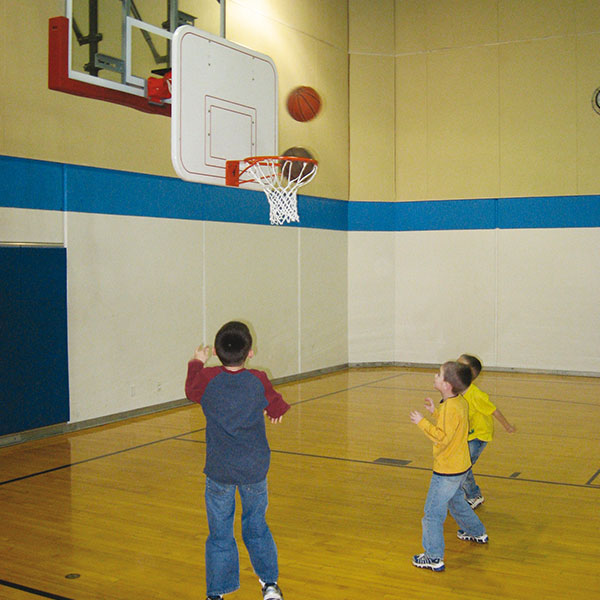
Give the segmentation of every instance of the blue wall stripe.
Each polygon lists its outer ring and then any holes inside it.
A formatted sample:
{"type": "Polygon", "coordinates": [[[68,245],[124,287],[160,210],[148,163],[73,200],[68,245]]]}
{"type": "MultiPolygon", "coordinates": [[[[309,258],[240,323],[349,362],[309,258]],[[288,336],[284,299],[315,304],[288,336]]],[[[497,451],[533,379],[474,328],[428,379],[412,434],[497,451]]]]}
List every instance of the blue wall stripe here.
{"type": "Polygon", "coordinates": [[[396,231],[396,220],[395,207],[396,203],[388,202],[348,202],[348,228],[352,231],[396,231]]]}
{"type": "Polygon", "coordinates": [[[496,228],[495,209],[496,200],[483,199],[481,200],[474,200],[411,202],[404,202],[394,203],[396,207],[396,231],[452,230],[485,229],[492,229],[496,228]]]}
{"type": "MultiPolygon", "coordinates": [[[[258,224],[269,224],[269,204],[263,191],[247,190],[185,182],[180,179],[95,168],[67,165],[67,211],[107,214],[258,224]]],[[[342,230],[347,230],[346,202],[304,196],[300,195],[298,199],[298,209],[301,215],[302,227],[315,227],[342,230]]]]}
{"type": "Polygon", "coordinates": [[[588,195],[586,196],[570,196],[515,198],[499,199],[498,204],[498,227],[502,229],[527,228],[559,228],[600,227],[600,195],[588,195]]]}
{"type": "MultiPolygon", "coordinates": [[[[269,206],[263,192],[184,182],[176,178],[48,162],[0,155],[0,206],[93,213],[269,225],[269,206]]],[[[289,226],[344,231],[421,231],[487,229],[600,227],[600,195],[449,200],[409,202],[352,202],[298,195],[298,207],[301,223],[289,226]]]]}
{"type": "Polygon", "coordinates": [[[7,207],[52,210],[63,210],[63,164],[4,156],[0,156],[0,206],[7,207]]]}

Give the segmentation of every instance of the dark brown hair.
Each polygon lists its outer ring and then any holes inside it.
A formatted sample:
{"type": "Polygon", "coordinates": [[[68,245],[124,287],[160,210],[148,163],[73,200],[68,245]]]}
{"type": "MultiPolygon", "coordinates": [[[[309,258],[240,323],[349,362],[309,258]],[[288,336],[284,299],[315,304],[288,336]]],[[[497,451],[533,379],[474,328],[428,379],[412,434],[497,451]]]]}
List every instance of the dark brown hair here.
{"type": "Polygon", "coordinates": [[[221,327],[217,333],[215,339],[215,349],[218,357],[224,366],[242,366],[247,358],[252,346],[252,337],[248,328],[244,323],[236,321],[230,321],[221,327]]]}

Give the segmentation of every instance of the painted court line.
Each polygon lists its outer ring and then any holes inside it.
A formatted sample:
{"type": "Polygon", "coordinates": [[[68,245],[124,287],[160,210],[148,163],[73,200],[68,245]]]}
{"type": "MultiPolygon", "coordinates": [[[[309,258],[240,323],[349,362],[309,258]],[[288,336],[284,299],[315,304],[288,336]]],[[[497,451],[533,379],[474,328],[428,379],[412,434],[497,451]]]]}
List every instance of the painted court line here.
{"type": "MultiPolygon", "coordinates": [[[[202,431],[206,428],[198,429],[138,445],[73,463],[64,465],[0,482],[0,486],[19,481],[101,459],[164,442],[173,440],[197,443],[205,443],[205,440],[193,440],[185,439],[185,436],[202,431]]],[[[363,464],[367,464],[426,471],[431,471],[430,467],[421,467],[411,466],[407,460],[382,457],[373,461],[321,455],[272,449],[272,453],[293,455],[311,458],[363,464]]],[[[477,477],[483,477],[544,484],[585,488],[595,488],[600,489],[600,485],[592,483],[600,473],[600,468],[586,484],[579,484],[547,480],[527,479],[518,477],[520,471],[509,476],[494,475],[477,473],[477,477]]],[[[292,406],[329,397],[355,389],[373,387],[378,387],[374,384],[403,376],[406,373],[399,373],[379,379],[291,403],[292,406]]]]}
{"type": "Polygon", "coordinates": [[[0,579],[0,586],[2,586],[26,592],[37,596],[54,600],[72,600],[74,599],[63,596],[47,592],[15,583],[0,579]]]}
{"type": "Polygon", "coordinates": [[[600,469],[598,469],[595,473],[588,481],[586,484],[591,486],[593,485],[597,487],[600,487],[598,484],[593,484],[594,480],[600,475],[600,469]]]}
{"type": "MultiPolygon", "coordinates": [[[[204,427],[199,429],[156,440],[128,448],[86,459],[72,463],[62,465],[0,482],[0,486],[24,480],[41,475],[50,473],[100,459],[106,458],[130,451],[157,444],[163,442],[179,439],[184,436],[199,432],[204,430],[204,427]]],[[[294,405],[316,400],[361,387],[365,387],[374,382],[369,382],[314,397],[292,403],[294,405]]],[[[400,373],[374,381],[382,381],[404,375],[400,373]]]]}

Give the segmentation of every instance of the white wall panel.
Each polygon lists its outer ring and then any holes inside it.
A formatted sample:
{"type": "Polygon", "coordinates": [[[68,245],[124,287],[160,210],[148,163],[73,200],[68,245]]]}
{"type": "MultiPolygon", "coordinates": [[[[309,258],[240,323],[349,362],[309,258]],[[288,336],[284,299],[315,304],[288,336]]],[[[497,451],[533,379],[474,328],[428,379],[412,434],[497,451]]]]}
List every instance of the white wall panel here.
{"type": "Polygon", "coordinates": [[[350,362],[440,363],[464,352],[477,354],[488,367],[592,373],[600,372],[600,229],[595,228],[565,229],[355,233],[349,234],[349,330],[348,334],[350,362]],[[393,340],[389,332],[390,324],[394,331],[393,340]]]}
{"type": "Polygon", "coordinates": [[[255,356],[247,365],[265,370],[275,378],[347,363],[347,233],[264,226],[69,213],[67,217],[68,241],[69,344],[70,358],[71,416],[73,423],[184,398],[186,364],[197,344],[212,344],[218,328],[228,320],[239,319],[248,322],[255,336],[255,356]]]}
{"type": "Polygon", "coordinates": [[[396,309],[395,304],[396,271],[395,264],[395,233],[351,232],[349,236],[348,259],[348,285],[349,363],[376,362],[391,362],[394,358],[396,309]]]}
{"type": "Polygon", "coordinates": [[[498,357],[497,366],[566,371],[600,372],[600,228],[580,229],[510,230],[499,231],[498,340],[498,357]]]}
{"type": "Polygon", "coordinates": [[[312,229],[300,229],[300,302],[301,306],[299,339],[300,349],[300,357],[299,372],[308,372],[348,363],[348,290],[347,286],[348,254],[347,232],[327,231],[312,229]]]}
{"type": "Polygon", "coordinates": [[[68,217],[68,247],[67,251],[70,391],[71,397],[71,418],[73,422],[114,414],[183,398],[186,364],[198,342],[203,320],[202,266],[203,262],[202,222],[70,213],[68,217]]]}
{"type": "Polygon", "coordinates": [[[255,357],[248,363],[248,367],[264,369],[274,378],[297,373],[298,363],[298,230],[293,228],[221,223],[206,223],[206,301],[208,341],[212,342],[217,331],[221,325],[230,320],[242,320],[250,326],[254,336],[255,357]]]}
{"type": "Polygon", "coordinates": [[[0,243],[25,243],[48,244],[64,244],[63,225],[63,213],[59,211],[24,209],[0,207],[0,243]]]}
{"type": "Polygon", "coordinates": [[[462,353],[473,353],[481,356],[485,364],[494,360],[495,310],[495,231],[438,231],[434,232],[398,232],[395,237],[395,277],[396,347],[394,360],[399,362],[440,363],[457,357],[462,353]]]}

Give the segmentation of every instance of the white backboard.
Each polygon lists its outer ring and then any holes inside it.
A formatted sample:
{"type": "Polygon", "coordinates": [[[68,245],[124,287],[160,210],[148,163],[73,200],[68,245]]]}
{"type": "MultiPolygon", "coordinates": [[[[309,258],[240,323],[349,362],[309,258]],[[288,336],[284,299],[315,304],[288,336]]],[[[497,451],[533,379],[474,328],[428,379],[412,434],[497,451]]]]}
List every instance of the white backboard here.
{"type": "Polygon", "coordinates": [[[225,164],[227,160],[242,159],[251,156],[276,155],[278,144],[277,116],[278,106],[278,79],[275,65],[270,57],[193,27],[184,25],[175,31],[172,42],[172,93],[171,156],[175,171],[182,179],[195,182],[225,185],[225,164]]]}

